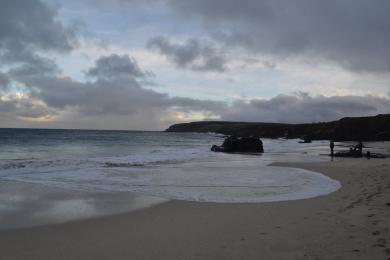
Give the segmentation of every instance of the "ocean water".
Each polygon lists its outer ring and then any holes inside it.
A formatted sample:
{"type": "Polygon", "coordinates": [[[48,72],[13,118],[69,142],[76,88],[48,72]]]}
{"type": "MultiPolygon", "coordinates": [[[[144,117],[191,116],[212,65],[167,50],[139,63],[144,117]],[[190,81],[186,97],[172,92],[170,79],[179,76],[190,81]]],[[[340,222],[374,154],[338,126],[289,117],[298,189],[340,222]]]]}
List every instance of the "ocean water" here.
{"type": "Polygon", "coordinates": [[[263,139],[265,151],[262,155],[225,154],[210,152],[211,144],[222,144],[223,136],[214,134],[125,131],[63,130],[27,129],[0,129],[0,181],[15,181],[71,190],[103,193],[124,192],[133,192],[165,198],[195,201],[224,202],[268,202],[308,198],[326,194],[336,190],[341,186],[338,182],[318,173],[299,169],[267,166],[272,162],[281,161],[314,161],[329,160],[329,157],[320,155],[328,153],[328,142],[318,141],[308,144],[298,144],[298,140],[263,139]]]}

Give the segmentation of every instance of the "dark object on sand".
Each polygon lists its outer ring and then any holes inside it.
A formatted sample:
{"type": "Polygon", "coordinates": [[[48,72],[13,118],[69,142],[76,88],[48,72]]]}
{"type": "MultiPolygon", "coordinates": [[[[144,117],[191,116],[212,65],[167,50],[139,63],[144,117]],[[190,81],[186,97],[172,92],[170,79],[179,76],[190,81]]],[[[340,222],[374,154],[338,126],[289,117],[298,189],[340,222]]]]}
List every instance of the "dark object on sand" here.
{"type": "MultiPolygon", "coordinates": [[[[364,146],[362,142],[360,140],[357,145],[355,145],[352,149],[352,147],[347,151],[338,152],[335,154],[333,154],[333,150],[334,144],[331,140],[330,146],[331,150],[331,156],[340,157],[360,158],[363,157],[363,153],[362,150],[364,146]],[[332,146],[333,143],[333,148],[332,146]]],[[[372,157],[370,152],[368,150],[366,154],[367,158],[371,158],[372,157]]]]}
{"type": "Polygon", "coordinates": [[[217,152],[236,153],[262,153],[264,152],[263,145],[262,141],[259,138],[255,137],[243,137],[231,136],[227,138],[226,138],[221,146],[214,145],[211,147],[211,151],[217,152]]]}
{"type": "Polygon", "coordinates": [[[352,148],[348,151],[344,151],[335,153],[334,156],[335,157],[355,158],[361,158],[364,156],[368,158],[387,158],[386,154],[374,153],[367,151],[363,156],[363,153],[362,152],[358,150],[353,150],[352,148]]]}
{"type": "Polygon", "coordinates": [[[386,154],[374,153],[369,153],[369,158],[380,158],[382,159],[390,157],[385,155],[386,154]]]}
{"type": "Polygon", "coordinates": [[[306,136],[302,138],[304,140],[300,141],[298,142],[300,143],[310,143],[313,141],[308,137],[306,136]]]}
{"type": "Polygon", "coordinates": [[[350,149],[349,151],[343,151],[335,153],[334,152],[334,157],[344,157],[355,158],[359,158],[363,157],[363,156],[362,152],[358,151],[359,150],[354,150],[350,149]]]}

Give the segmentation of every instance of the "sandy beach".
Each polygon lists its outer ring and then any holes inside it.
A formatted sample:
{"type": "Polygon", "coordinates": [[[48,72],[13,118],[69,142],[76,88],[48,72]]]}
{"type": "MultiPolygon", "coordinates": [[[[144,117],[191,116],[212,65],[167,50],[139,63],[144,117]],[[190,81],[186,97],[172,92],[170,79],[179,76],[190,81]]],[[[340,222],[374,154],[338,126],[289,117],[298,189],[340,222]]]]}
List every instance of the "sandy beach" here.
{"type": "Polygon", "coordinates": [[[296,1],[253,0],[230,1],[212,0],[0,0],[0,260],[390,260],[390,0],[296,1]]]}
{"type": "Polygon", "coordinates": [[[283,202],[248,204],[226,204],[174,201],[166,202],[150,208],[122,214],[44,226],[0,231],[0,259],[194,259],[390,259],[390,163],[389,159],[373,160],[356,159],[331,162],[311,163],[278,163],[279,166],[297,167],[320,172],[341,182],[343,188],[331,194],[310,199],[283,202]]]}

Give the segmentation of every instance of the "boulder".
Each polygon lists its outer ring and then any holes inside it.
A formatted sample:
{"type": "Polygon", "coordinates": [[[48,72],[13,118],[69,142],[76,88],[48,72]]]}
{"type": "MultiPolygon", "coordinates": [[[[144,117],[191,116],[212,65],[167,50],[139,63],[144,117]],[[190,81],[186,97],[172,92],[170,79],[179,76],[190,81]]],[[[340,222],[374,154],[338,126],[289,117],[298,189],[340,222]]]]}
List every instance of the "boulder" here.
{"type": "Polygon", "coordinates": [[[259,138],[251,136],[252,137],[243,137],[231,136],[226,138],[221,146],[213,145],[210,149],[215,152],[237,153],[262,153],[264,152],[263,145],[262,141],[259,138]]]}

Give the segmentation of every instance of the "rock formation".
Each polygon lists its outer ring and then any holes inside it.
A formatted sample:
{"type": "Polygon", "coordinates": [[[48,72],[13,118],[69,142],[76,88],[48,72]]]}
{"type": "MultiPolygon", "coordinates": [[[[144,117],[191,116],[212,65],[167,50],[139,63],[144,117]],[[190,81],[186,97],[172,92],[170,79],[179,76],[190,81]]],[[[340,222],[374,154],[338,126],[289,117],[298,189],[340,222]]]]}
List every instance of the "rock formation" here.
{"type": "Polygon", "coordinates": [[[237,153],[262,153],[264,152],[263,145],[262,141],[259,138],[255,137],[244,137],[230,136],[225,139],[222,145],[223,146],[212,145],[211,150],[216,152],[237,153]]]}

